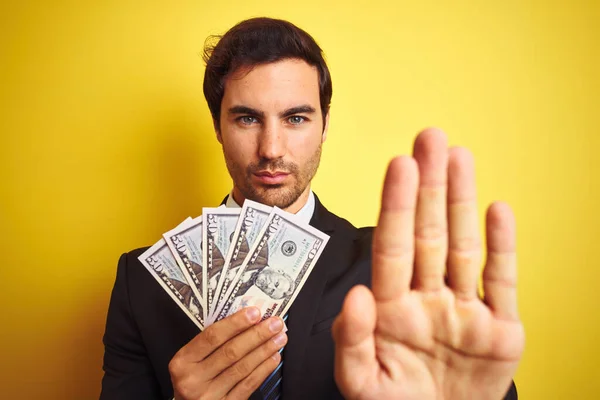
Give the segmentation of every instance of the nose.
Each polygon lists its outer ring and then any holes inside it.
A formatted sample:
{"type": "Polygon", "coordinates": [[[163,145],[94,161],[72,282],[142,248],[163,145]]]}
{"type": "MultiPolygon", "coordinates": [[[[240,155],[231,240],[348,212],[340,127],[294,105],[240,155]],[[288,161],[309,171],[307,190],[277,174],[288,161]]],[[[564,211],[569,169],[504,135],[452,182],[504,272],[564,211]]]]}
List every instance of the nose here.
{"type": "Polygon", "coordinates": [[[287,138],[283,126],[276,120],[267,120],[264,124],[259,139],[258,153],[259,157],[266,159],[276,159],[281,158],[286,154],[287,148],[287,138]]]}

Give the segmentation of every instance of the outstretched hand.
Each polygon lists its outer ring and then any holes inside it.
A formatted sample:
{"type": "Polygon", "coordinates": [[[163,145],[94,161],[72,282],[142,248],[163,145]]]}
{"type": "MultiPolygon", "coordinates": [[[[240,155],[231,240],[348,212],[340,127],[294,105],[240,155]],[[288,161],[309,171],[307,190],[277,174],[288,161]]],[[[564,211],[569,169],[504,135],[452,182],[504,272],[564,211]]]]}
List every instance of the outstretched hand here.
{"type": "Polygon", "coordinates": [[[372,291],[363,286],[352,288],[332,329],[336,345],[335,378],[342,393],[348,399],[502,399],[510,385],[524,347],[524,330],[517,313],[516,284],[515,222],[510,206],[496,202],[486,210],[487,256],[483,273],[484,298],[478,296],[478,281],[482,260],[482,246],[479,233],[473,156],[464,148],[448,148],[445,134],[433,128],[420,133],[415,142],[413,157],[397,157],[390,163],[384,184],[379,222],[374,234],[372,253],[372,291]]]}

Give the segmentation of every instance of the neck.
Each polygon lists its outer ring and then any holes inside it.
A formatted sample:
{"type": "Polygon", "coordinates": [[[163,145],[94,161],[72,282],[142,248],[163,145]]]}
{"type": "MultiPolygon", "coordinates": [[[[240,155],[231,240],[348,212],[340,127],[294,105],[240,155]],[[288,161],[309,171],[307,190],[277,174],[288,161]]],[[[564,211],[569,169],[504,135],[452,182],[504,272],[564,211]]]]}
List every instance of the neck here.
{"type": "MultiPolygon", "coordinates": [[[[308,201],[310,190],[310,184],[299,197],[288,207],[282,210],[295,214],[299,211],[305,206],[308,201]]],[[[244,202],[245,198],[242,194],[237,187],[234,187],[232,192],[234,201],[241,206],[244,202]]]]}

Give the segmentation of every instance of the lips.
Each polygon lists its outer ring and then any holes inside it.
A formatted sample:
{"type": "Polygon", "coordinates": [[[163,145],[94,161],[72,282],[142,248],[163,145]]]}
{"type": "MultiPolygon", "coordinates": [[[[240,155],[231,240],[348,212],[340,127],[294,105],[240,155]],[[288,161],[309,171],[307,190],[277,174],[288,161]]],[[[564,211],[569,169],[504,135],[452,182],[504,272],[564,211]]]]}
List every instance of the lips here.
{"type": "Polygon", "coordinates": [[[290,174],[286,172],[278,171],[273,172],[267,171],[260,171],[254,174],[255,178],[261,183],[270,185],[279,184],[283,183],[290,174]]]}

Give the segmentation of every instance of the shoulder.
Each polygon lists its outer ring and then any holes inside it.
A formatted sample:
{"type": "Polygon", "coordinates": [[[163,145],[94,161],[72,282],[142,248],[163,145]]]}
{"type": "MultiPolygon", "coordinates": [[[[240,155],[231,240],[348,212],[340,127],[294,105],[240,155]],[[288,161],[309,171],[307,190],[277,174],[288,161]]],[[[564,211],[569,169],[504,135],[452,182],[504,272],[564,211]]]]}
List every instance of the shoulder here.
{"type": "Polygon", "coordinates": [[[355,259],[368,258],[370,255],[372,236],[374,227],[356,227],[348,220],[331,212],[320,202],[319,198],[315,196],[317,201],[314,215],[311,224],[326,233],[331,235],[331,239],[337,244],[335,246],[348,248],[349,247],[353,248],[355,259]]]}
{"type": "Polygon", "coordinates": [[[330,232],[329,251],[336,254],[331,260],[337,265],[334,268],[330,263],[331,273],[331,277],[340,277],[344,275],[352,275],[362,283],[367,284],[370,276],[371,256],[372,239],[374,227],[357,227],[347,220],[330,212],[329,219],[331,222],[332,231],[330,232]]]}
{"type": "Polygon", "coordinates": [[[374,227],[356,227],[346,220],[340,217],[340,225],[339,229],[336,229],[336,234],[340,234],[347,237],[346,238],[352,241],[352,247],[354,248],[356,260],[359,261],[363,259],[370,259],[371,253],[372,238],[374,230],[374,227]]]}
{"type": "Polygon", "coordinates": [[[151,247],[149,246],[144,246],[146,247],[142,247],[131,250],[125,253],[124,253],[122,257],[126,257],[127,261],[135,262],[139,262],[139,257],[146,251],[151,247]]]}
{"type": "Polygon", "coordinates": [[[353,241],[355,246],[369,250],[371,244],[374,227],[370,226],[364,227],[357,227],[347,220],[346,219],[331,213],[331,217],[335,228],[335,233],[353,241]]]}
{"type": "Polygon", "coordinates": [[[124,253],[120,256],[117,266],[117,283],[120,287],[122,285],[128,288],[127,291],[131,290],[131,284],[133,283],[134,288],[141,284],[144,285],[148,283],[152,283],[151,277],[146,270],[139,259],[139,257],[151,246],[147,246],[134,249],[124,253]]]}
{"type": "Polygon", "coordinates": [[[365,254],[361,254],[366,257],[370,257],[371,253],[371,249],[373,233],[375,228],[373,227],[362,227],[358,229],[358,235],[357,243],[358,241],[358,246],[362,251],[365,254]]]}

